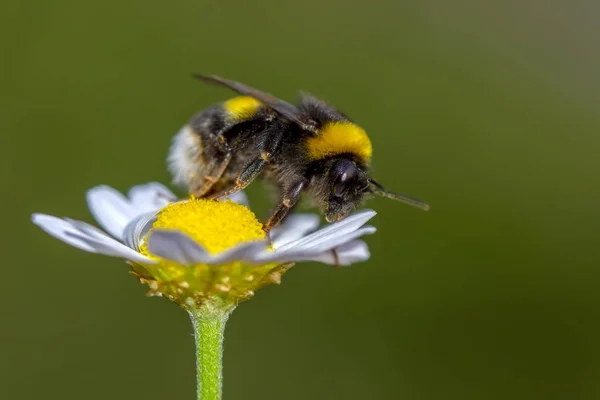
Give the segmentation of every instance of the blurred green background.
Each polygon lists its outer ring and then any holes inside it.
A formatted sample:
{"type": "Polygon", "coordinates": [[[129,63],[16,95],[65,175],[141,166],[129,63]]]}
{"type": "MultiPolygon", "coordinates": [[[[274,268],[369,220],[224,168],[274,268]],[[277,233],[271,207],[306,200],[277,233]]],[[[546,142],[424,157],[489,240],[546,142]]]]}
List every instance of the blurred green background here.
{"type": "MultiPolygon", "coordinates": [[[[374,175],[392,189],[427,200],[433,206],[429,214],[380,198],[367,204],[380,213],[373,221],[380,231],[369,238],[372,260],[346,269],[301,263],[284,277],[283,286],[266,288],[236,310],[227,328],[225,359],[225,399],[600,399],[600,156],[600,29],[597,24],[598,3],[579,1],[360,1],[244,2],[222,1],[7,1],[0,6],[0,133],[3,224],[0,348],[0,397],[7,399],[193,399],[195,394],[193,344],[188,316],[166,300],[144,297],[144,290],[120,260],[87,254],[50,238],[28,221],[35,211],[92,221],[83,197],[89,187],[105,182],[121,190],[151,180],[170,182],[163,162],[171,137],[194,112],[231,95],[227,90],[205,86],[190,78],[190,71],[213,73],[243,81],[292,101],[299,88],[320,96],[342,109],[370,133],[374,146],[374,175]]],[[[261,213],[268,209],[260,184],[251,186],[250,197],[261,213]]]]}

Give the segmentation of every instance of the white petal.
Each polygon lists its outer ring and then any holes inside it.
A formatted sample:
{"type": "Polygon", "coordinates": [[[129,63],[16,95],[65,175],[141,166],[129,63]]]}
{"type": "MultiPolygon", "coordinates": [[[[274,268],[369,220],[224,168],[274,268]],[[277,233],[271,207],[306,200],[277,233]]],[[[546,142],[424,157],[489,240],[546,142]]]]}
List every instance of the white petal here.
{"type": "Polygon", "coordinates": [[[122,258],[142,263],[148,263],[153,264],[155,262],[115,240],[96,228],[90,225],[80,221],[70,220],[66,220],[47,215],[39,214],[35,214],[31,217],[33,222],[51,235],[73,246],[89,252],[122,258]]]}
{"type": "Polygon", "coordinates": [[[365,261],[370,258],[370,253],[367,244],[361,240],[354,240],[348,243],[347,243],[342,246],[335,248],[335,253],[331,250],[306,259],[308,261],[317,261],[328,264],[342,266],[347,266],[357,262],[365,261]]]}
{"type": "Polygon", "coordinates": [[[148,248],[151,253],[162,258],[174,261],[183,265],[191,265],[201,263],[213,265],[218,264],[224,264],[235,260],[246,261],[250,261],[255,259],[257,254],[265,250],[268,242],[264,241],[247,242],[226,251],[213,255],[182,232],[172,230],[154,229],[150,234],[148,241],[148,248]]]}
{"type": "Polygon", "coordinates": [[[95,249],[86,243],[68,236],[67,233],[76,231],[77,230],[64,220],[53,216],[42,214],[33,214],[31,220],[35,224],[47,233],[56,238],[72,246],[91,253],[98,253],[95,249]]]}
{"type": "Polygon", "coordinates": [[[224,198],[224,199],[228,199],[234,202],[244,206],[249,207],[248,197],[247,196],[244,191],[238,191],[224,198]]]}
{"type": "Polygon", "coordinates": [[[376,215],[376,212],[372,210],[363,210],[351,215],[338,222],[333,223],[303,238],[291,242],[281,246],[277,251],[283,251],[300,247],[313,245],[331,237],[340,237],[356,230],[363,225],[370,219],[376,215]]]}
{"type": "Polygon", "coordinates": [[[303,245],[287,250],[290,251],[326,251],[335,248],[362,236],[372,234],[376,232],[376,228],[372,226],[363,226],[361,228],[349,233],[338,235],[328,235],[317,239],[303,245]]]}
{"type": "Polygon", "coordinates": [[[152,260],[128,247],[108,236],[106,236],[106,240],[102,240],[97,238],[89,237],[82,235],[73,234],[72,236],[85,242],[91,246],[95,247],[98,253],[109,256],[121,258],[144,264],[156,264],[156,261],[152,260]]]}
{"type": "Polygon", "coordinates": [[[127,246],[126,246],[110,237],[97,228],[84,222],[65,218],[64,220],[69,223],[76,229],[76,232],[69,232],[67,236],[78,238],[96,249],[101,254],[128,259],[134,261],[145,263],[155,263],[155,262],[127,246]]]}
{"type": "Polygon", "coordinates": [[[131,220],[140,213],[131,205],[129,200],[118,191],[108,186],[102,185],[89,189],[86,195],[89,209],[96,220],[107,232],[117,239],[121,239],[124,229],[131,220]]]}
{"type": "Polygon", "coordinates": [[[168,188],[161,184],[156,182],[151,182],[149,183],[135,186],[130,189],[128,193],[128,197],[131,205],[136,209],[138,217],[140,214],[158,211],[166,206],[170,203],[177,200],[177,198],[168,188]]]}
{"type": "Polygon", "coordinates": [[[283,255],[278,259],[273,262],[300,261],[316,261],[332,265],[343,266],[347,266],[357,262],[366,261],[370,256],[367,244],[361,240],[354,240],[336,248],[321,252],[299,252],[296,254],[290,253],[283,255]],[[290,259],[290,255],[295,258],[290,259]]]}
{"type": "Polygon", "coordinates": [[[339,265],[343,266],[347,266],[357,262],[365,261],[370,258],[370,253],[367,245],[364,241],[360,240],[355,240],[335,249],[336,251],[339,265]]]}
{"type": "Polygon", "coordinates": [[[340,248],[343,248],[351,242],[355,242],[358,237],[365,235],[374,233],[377,229],[369,225],[345,235],[325,238],[327,239],[311,246],[298,246],[287,250],[271,252],[263,252],[257,255],[252,263],[279,262],[297,261],[308,260],[315,260],[334,264],[336,261],[321,261],[324,260],[334,260],[332,250],[340,248]]]}
{"type": "Polygon", "coordinates": [[[123,242],[129,247],[137,251],[139,251],[143,239],[148,233],[156,219],[157,212],[150,212],[141,215],[133,220],[125,227],[123,235],[123,242]]]}
{"type": "Polygon", "coordinates": [[[252,264],[257,257],[258,254],[260,254],[266,250],[269,243],[267,240],[259,240],[257,241],[247,242],[239,245],[213,256],[212,259],[207,262],[209,264],[222,264],[231,262],[237,260],[252,264]]]}
{"type": "Polygon", "coordinates": [[[314,230],[319,226],[320,218],[317,214],[295,214],[288,217],[283,223],[272,230],[270,235],[275,249],[277,249],[285,245],[303,237],[309,232],[314,230]]]}
{"type": "Polygon", "coordinates": [[[181,232],[173,230],[154,229],[150,234],[148,238],[148,249],[150,253],[159,257],[176,262],[182,265],[192,265],[201,262],[209,257],[208,252],[189,237],[181,232]]]}

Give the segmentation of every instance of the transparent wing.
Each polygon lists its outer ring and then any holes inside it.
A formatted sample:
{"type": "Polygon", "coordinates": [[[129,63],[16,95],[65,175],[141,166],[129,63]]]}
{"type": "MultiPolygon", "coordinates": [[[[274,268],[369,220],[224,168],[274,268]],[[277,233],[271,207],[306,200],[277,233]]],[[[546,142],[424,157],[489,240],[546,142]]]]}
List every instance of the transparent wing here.
{"type": "Polygon", "coordinates": [[[218,85],[226,87],[242,95],[250,96],[262,102],[287,119],[296,123],[303,129],[314,132],[316,129],[313,121],[308,121],[295,106],[271,95],[241,83],[229,80],[213,75],[193,74],[194,77],[206,83],[218,85]]]}

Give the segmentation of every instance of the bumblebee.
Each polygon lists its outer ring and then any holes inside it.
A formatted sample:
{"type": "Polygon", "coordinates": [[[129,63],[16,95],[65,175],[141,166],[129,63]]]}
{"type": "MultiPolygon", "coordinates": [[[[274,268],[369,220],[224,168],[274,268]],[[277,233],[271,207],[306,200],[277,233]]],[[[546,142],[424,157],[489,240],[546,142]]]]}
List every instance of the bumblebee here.
{"type": "Polygon", "coordinates": [[[214,198],[225,197],[243,189],[260,175],[278,188],[280,196],[279,202],[264,227],[267,233],[284,219],[303,193],[307,193],[323,212],[328,223],[339,220],[346,216],[369,196],[376,195],[387,197],[426,210],[430,207],[420,200],[390,192],[368,175],[372,152],[372,145],[367,133],[337,109],[312,96],[302,95],[296,106],[241,83],[214,76],[196,74],[195,77],[206,83],[223,86],[237,92],[238,96],[219,104],[214,105],[192,117],[174,138],[168,155],[168,165],[176,184],[184,185],[195,197],[214,198]]]}

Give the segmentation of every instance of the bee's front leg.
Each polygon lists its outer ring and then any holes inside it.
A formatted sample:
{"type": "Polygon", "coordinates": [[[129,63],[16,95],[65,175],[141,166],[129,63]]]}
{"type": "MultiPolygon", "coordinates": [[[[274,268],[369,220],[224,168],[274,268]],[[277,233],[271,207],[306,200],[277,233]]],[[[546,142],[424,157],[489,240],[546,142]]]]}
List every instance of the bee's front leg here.
{"type": "Polygon", "coordinates": [[[268,234],[272,228],[278,225],[286,216],[290,210],[297,202],[307,182],[303,180],[291,185],[289,189],[284,192],[282,199],[280,203],[276,208],[269,219],[264,225],[263,230],[268,234]]]}

